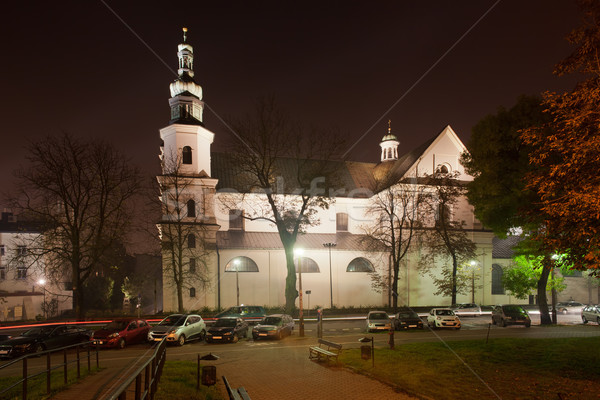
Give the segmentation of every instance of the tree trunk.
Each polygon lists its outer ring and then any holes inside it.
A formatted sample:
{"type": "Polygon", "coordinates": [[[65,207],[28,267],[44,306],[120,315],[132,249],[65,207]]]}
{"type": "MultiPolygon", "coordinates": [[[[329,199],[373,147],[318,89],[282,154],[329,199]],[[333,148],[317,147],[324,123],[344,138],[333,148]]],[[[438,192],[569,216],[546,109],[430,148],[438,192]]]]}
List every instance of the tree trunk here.
{"type": "Polygon", "coordinates": [[[457,284],[456,280],[457,272],[457,259],[455,255],[453,254],[452,258],[453,262],[452,276],[451,305],[452,305],[456,304],[457,296],[457,290],[456,288],[457,284]]]}
{"type": "Polygon", "coordinates": [[[183,295],[183,291],[182,284],[180,281],[177,285],[177,294],[178,308],[178,312],[180,313],[184,313],[183,295]]]}
{"type": "Polygon", "coordinates": [[[549,311],[548,306],[546,292],[547,284],[549,275],[551,271],[549,268],[544,267],[541,274],[537,287],[538,302],[540,314],[540,325],[548,325],[552,324],[552,322],[549,311]]]}
{"type": "Polygon", "coordinates": [[[395,260],[393,262],[393,267],[392,288],[392,304],[394,312],[395,313],[397,313],[398,303],[398,284],[399,266],[399,262],[395,260]]]}
{"type": "Polygon", "coordinates": [[[286,257],[287,274],[286,281],[285,295],[286,301],[285,309],[287,314],[292,315],[295,308],[295,301],[298,296],[298,292],[296,288],[296,273],[295,269],[294,260],[293,246],[288,246],[284,244],[284,248],[286,257]]]}

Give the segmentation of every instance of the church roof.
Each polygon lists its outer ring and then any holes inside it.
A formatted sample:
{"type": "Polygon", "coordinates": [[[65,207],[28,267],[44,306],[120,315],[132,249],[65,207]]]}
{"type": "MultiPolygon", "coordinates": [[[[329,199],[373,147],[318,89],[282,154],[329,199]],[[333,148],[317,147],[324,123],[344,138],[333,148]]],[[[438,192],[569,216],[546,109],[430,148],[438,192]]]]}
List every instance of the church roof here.
{"type": "Polygon", "coordinates": [[[492,258],[503,259],[510,259],[514,257],[514,249],[517,244],[522,240],[519,236],[509,236],[505,239],[501,239],[495,236],[492,240],[493,249],[492,252],[492,258]]]}
{"type": "MultiPolygon", "coordinates": [[[[261,232],[231,231],[217,231],[217,244],[220,249],[284,249],[278,232],[261,232]]],[[[324,249],[323,243],[336,243],[336,250],[369,251],[378,251],[371,243],[366,235],[359,235],[346,232],[339,232],[336,234],[322,234],[318,233],[306,234],[298,234],[296,246],[305,249],[324,249]]]]}

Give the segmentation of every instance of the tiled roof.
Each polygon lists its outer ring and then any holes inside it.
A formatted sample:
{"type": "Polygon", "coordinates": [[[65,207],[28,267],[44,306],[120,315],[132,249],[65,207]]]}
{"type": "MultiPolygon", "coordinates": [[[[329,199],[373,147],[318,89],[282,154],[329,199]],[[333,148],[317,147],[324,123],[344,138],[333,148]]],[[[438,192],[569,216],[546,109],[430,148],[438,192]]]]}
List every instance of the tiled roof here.
{"type": "Polygon", "coordinates": [[[495,237],[492,240],[493,249],[492,254],[492,258],[504,259],[508,259],[513,258],[514,254],[514,248],[522,239],[518,236],[509,236],[505,239],[502,239],[495,237]]]}
{"type": "MultiPolygon", "coordinates": [[[[217,231],[217,242],[219,249],[283,249],[279,234],[275,232],[257,232],[235,231],[217,231]]],[[[336,250],[371,251],[378,251],[376,247],[371,243],[366,235],[359,235],[346,232],[342,232],[335,234],[299,234],[297,240],[296,246],[305,249],[324,249],[323,243],[336,243],[336,250]]]]}

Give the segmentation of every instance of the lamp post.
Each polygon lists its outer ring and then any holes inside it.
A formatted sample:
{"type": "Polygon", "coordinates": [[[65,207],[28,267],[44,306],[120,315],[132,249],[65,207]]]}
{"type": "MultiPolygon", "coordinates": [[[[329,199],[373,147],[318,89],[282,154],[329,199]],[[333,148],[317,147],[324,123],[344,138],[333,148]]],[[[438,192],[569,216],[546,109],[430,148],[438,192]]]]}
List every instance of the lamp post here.
{"type": "Polygon", "coordinates": [[[332,310],[333,306],[333,302],[332,281],[332,270],[331,253],[331,249],[336,246],[336,243],[324,243],[323,246],[327,248],[328,248],[329,254],[329,263],[330,269],[329,273],[330,283],[330,307],[332,310]]]}
{"type": "Polygon", "coordinates": [[[303,301],[302,278],[302,259],[303,249],[297,248],[299,249],[294,249],[294,252],[297,256],[298,277],[299,297],[299,336],[304,338],[304,329],[303,306],[303,301]]]}
{"type": "Polygon", "coordinates": [[[44,319],[46,319],[46,307],[47,309],[46,300],[46,291],[45,286],[44,286],[46,282],[45,279],[41,278],[43,279],[38,280],[38,286],[39,284],[43,291],[43,299],[42,308],[44,319]]]}

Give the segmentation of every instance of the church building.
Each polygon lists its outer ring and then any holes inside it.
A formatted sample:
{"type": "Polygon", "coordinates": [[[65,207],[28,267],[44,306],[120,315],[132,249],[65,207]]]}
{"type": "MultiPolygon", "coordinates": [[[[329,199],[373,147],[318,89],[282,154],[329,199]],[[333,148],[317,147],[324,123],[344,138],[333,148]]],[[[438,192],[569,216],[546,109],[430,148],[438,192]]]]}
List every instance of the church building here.
{"type": "MultiPolygon", "coordinates": [[[[170,97],[171,118],[167,126],[160,130],[163,174],[158,177],[162,195],[163,213],[159,228],[163,246],[163,310],[175,312],[180,304],[187,310],[215,309],[241,304],[275,307],[285,305],[286,258],[276,227],[264,221],[253,221],[239,217],[252,200],[246,197],[237,211],[222,205],[221,191],[244,190],[236,185],[236,169],[228,155],[210,150],[216,135],[203,124],[203,93],[193,74],[193,48],[187,41],[184,28],[184,40],[178,47],[178,78],[170,84],[170,97]]],[[[365,211],[373,199],[368,196],[337,196],[329,208],[318,211],[319,224],[308,228],[306,233],[299,235],[296,247],[302,274],[303,305],[304,309],[359,306],[382,307],[390,303],[389,289],[374,288],[372,276],[378,273],[385,280],[390,267],[388,253],[365,245],[365,226],[376,223],[365,211]]],[[[384,166],[402,179],[413,176],[420,177],[440,171],[456,174],[459,181],[469,181],[473,178],[466,174],[459,160],[466,148],[449,124],[439,132],[432,132],[431,138],[417,148],[405,151],[390,127],[379,143],[371,144],[382,148],[379,162],[344,162],[343,170],[346,193],[372,193],[375,173],[384,166]]],[[[468,236],[476,245],[475,258],[469,263],[473,266],[474,292],[459,295],[457,301],[484,304],[499,304],[514,300],[504,293],[501,283],[502,268],[494,263],[492,244],[493,234],[475,218],[472,207],[463,196],[452,211],[452,217],[462,220],[468,236]]],[[[414,306],[450,305],[450,297],[435,296],[436,288],[431,276],[418,273],[419,252],[417,248],[402,261],[398,283],[398,304],[414,306]]],[[[448,262],[438,259],[440,268],[448,262]]]]}

